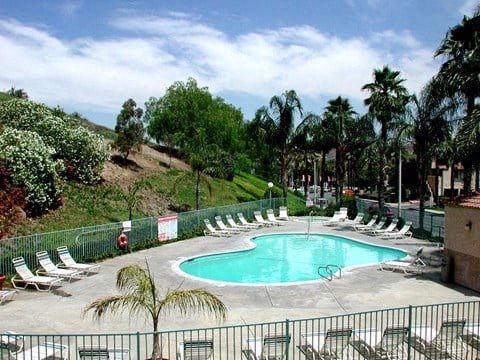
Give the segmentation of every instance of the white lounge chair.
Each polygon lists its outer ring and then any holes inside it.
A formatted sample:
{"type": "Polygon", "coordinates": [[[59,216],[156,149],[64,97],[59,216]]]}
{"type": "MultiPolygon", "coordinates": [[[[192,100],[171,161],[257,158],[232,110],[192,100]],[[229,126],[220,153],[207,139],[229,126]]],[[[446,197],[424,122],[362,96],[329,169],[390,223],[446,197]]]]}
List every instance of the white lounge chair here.
{"type": "Polygon", "coordinates": [[[36,253],[37,259],[42,269],[37,270],[36,273],[38,275],[43,275],[55,277],[59,277],[70,281],[75,278],[79,278],[83,272],[78,270],[73,269],[69,269],[59,268],[51,261],[49,254],[45,251],[41,251],[36,253]]]}
{"type": "Polygon", "coordinates": [[[336,225],[341,222],[345,221],[345,220],[347,217],[346,213],[344,213],[340,211],[335,211],[333,216],[327,220],[320,223],[321,225],[328,226],[332,226],[336,225]]]}
{"type": "Polygon", "coordinates": [[[213,339],[197,339],[195,340],[184,340],[179,343],[177,349],[177,360],[207,360],[213,357],[213,339]]]}
{"type": "Polygon", "coordinates": [[[353,347],[367,360],[374,359],[389,359],[404,360],[408,358],[408,349],[406,348],[406,344],[408,333],[408,327],[387,327],[383,332],[376,329],[364,329],[356,330],[354,334],[354,338],[352,342],[353,347]]]}
{"type": "Polygon", "coordinates": [[[280,220],[276,218],[275,217],[273,209],[267,209],[266,211],[267,217],[267,221],[273,222],[275,224],[280,225],[284,225],[286,221],[280,220]]]}
{"type": "Polygon", "coordinates": [[[256,222],[264,226],[271,226],[275,225],[275,223],[264,219],[260,211],[254,211],[254,217],[256,222]]]}
{"type": "Polygon", "coordinates": [[[0,305],[6,301],[12,300],[15,294],[16,294],[16,290],[10,289],[2,289],[4,290],[0,290],[0,305]]]}
{"type": "Polygon", "coordinates": [[[0,348],[7,350],[11,357],[15,357],[14,355],[19,352],[22,351],[24,345],[24,341],[23,336],[22,336],[17,333],[13,331],[6,331],[1,335],[0,336],[0,348]]]}
{"type": "Polygon", "coordinates": [[[343,221],[341,221],[335,224],[332,225],[337,226],[344,227],[342,226],[349,227],[354,227],[357,225],[361,225],[365,215],[364,213],[358,213],[355,218],[351,220],[347,218],[343,221]]]}
{"type": "Polygon", "coordinates": [[[409,256],[403,261],[399,260],[382,262],[380,264],[380,270],[403,271],[405,274],[410,273],[422,273],[426,266],[425,262],[420,258],[423,253],[423,247],[420,247],[414,256],[409,256]]]}
{"type": "Polygon", "coordinates": [[[383,234],[387,234],[394,231],[397,231],[396,228],[398,221],[398,219],[397,218],[393,218],[390,223],[387,227],[378,229],[373,229],[371,232],[372,235],[378,236],[382,236],[383,234]]]}
{"type": "Polygon", "coordinates": [[[204,221],[206,228],[204,231],[204,235],[221,236],[231,236],[231,232],[223,230],[218,230],[212,226],[210,222],[208,219],[204,219],[204,221]]]}
{"type": "Polygon", "coordinates": [[[34,286],[38,291],[48,291],[54,286],[59,286],[63,282],[62,278],[55,277],[34,275],[28,267],[25,262],[24,257],[18,257],[11,260],[16,270],[16,274],[12,277],[11,281],[12,285],[16,288],[25,289],[30,285],[34,286]],[[42,289],[43,286],[46,289],[42,289]]]}
{"type": "Polygon", "coordinates": [[[279,214],[277,218],[277,219],[281,220],[285,220],[285,221],[289,220],[287,207],[285,206],[280,206],[279,209],[279,214]]]}
{"type": "Polygon", "coordinates": [[[226,231],[232,234],[237,234],[241,232],[241,230],[237,228],[227,227],[220,216],[215,216],[215,220],[217,225],[220,230],[226,231]]]}
{"type": "Polygon", "coordinates": [[[441,325],[439,330],[428,326],[415,326],[411,328],[411,342],[413,347],[428,359],[464,359],[467,355],[467,351],[466,344],[460,339],[466,323],[466,319],[460,318],[458,319],[452,319],[444,320],[441,325]]]}
{"type": "Polygon", "coordinates": [[[411,221],[407,221],[402,227],[402,228],[397,231],[393,231],[386,233],[381,234],[381,237],[388,239],[396,239],[404,237],[411,237],[413,234],[410,230],[412,223],[411,221]]]}
{"type": "Polygon", "coordinates": [[[385,224],[387,220],[385,217],[381,217],[378,222],[373,224],[371,227],[363,227],[355,229],[359,232],[362,232],[373,233],[374,231],[382,229],[385,224]]]}
{"type": "Polygon", "coordinates": [[[57,253],[62,263],[56,265],[59,267],[64,267],[64,268],[76,270],[84,272],[86,274],[93,272],[98,272],[100,265],[98,264],[93,264],[77,263],[72,257],[67,246],[61,246],[57,248],[57,253]]]}
{"type": "Polygon", "coordinates": [[[464,333],[462,337],[463,341],[464,341],[474,349],[479,350],[480,350],[480,323],[466,323],[464,329],[464,333]]]}
{"type": "Polygon", "coordinates": [[[259,228],[264,226],[263,224],[255,223],[251,223],[246,220],[243,214],[244,213],[239,212],[238,214],[237,212],[237,216],[239,220],[242,225],[250,226],[250,227],[258,229],[259,228]]]}
{"type": "Polygon", "coordinates": [[[250,226],[250,224],[237,224],[234,220],[232,216],[233,215],[227,214],[226,217],[227,222],[232,228],[236,228],[241,230],[244,231],[248,231],[254,228],[256,227],[254,226],[250,226]]]}
{"type": "Polygon", "coordinates": [[[372,228],[376,222],[378,218],[378,215],[373,215],[369,221],[365,224],[359,223],[361,224],[356,224],[354,225],[354,229],[358,231],[363,231],[361,230],[372,228]]]}
{"type": "Polygon", "coordinates": [[[302,334],[302,343],[298,347],[305,355],[308,360],[331,359],[342,359],[346,351],[348,351],[348,345],[351,344],[353,331],[350,327],[346,328],[334,328],[330,329],[325,333],[316,333],[302,334]]]}
{"type": "Polygon", "coordinates": [[[68,359],[69,348],[68,345],[64,344],[49,342],[45,342],[41,344],[28,349],[25,349],[14,354],[14,358],[17,360],[36,360],[57,359],[61,359],[65,360],[68,359]]]}
{"type": "Polygon", "coordinates": [[[104,346],[78,346],[79,359],[84,360],[123,360],[128,354],[130,350],[127,348],[108,348],[104,346]]]}
{"type": "Polygon", "coordinates": [[[286,336],[285,334],[267,334],[262,338],[250,338],[246,340],[246,347],[242,351],[242,352],[248,360],[282,360],[286,355],[290,341],[290,336],[286,336]]]}

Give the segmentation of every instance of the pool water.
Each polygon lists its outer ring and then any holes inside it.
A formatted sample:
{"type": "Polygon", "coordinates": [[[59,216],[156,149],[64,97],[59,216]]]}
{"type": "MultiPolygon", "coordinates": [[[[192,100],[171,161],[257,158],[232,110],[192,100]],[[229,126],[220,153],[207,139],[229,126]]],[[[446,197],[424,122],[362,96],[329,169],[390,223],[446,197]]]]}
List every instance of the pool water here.
{"type": "Polygon", "coordinates": [[[201,256],[183,261],[179,266],[180,270],[194,277],[217,281],[237,283],[261,284],[300,282],[322,279],[317,270],[320,266],[331,265],[336,265],[343,269],[354,266],[372,264],[401,258],[407,255],[404,251],[365,243],[339,236],[326,234],[312,234],[308,236],[304,234],[273,234],[257,236],[250,240],[257,246],[247,250],[201,256]]]}

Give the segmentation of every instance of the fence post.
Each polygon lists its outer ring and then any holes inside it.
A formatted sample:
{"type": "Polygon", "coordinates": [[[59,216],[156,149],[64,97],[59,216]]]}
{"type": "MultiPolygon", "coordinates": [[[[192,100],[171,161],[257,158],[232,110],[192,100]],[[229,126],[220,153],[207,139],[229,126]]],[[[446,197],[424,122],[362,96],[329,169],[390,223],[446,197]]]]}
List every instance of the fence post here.
{"type": "Polygon", "coordinates": [[[412,305],[409,305],[408,322],[408,328],[407,347],[407,359],[410,360],[411,356],[411,338],[412,334],[411,333],[412,327],[413,309],[412,305]]]}
{"type": "Polygon", "coordinates": [[[289,324],[289,319],[286,319],[286,335],[285,333],[286,339],[286,350],[285,348],[286,354],[286,360],[289,360],[289,350],[290,340],[289,342],[290,337],[289,324]]]}
{"type": "Polygon", "coordinates": [[[137,330],[136,336],[136,340],[137,344],[136,343],[137,351],[137,357],[135,358],[140,359],[140,334],[137,330]]]}

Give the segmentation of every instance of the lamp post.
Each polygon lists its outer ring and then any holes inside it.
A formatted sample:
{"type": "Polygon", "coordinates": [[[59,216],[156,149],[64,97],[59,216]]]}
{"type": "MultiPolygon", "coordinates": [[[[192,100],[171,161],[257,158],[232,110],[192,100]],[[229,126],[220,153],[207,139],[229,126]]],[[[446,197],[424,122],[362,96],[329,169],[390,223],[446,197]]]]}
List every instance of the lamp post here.
{"type": "Polygon", "coordinates": [[[268,184],[269,191],[270,207],[271,209],[272,207],[272,192],[273,184],[274,183],[270,182],[268,184]]]}

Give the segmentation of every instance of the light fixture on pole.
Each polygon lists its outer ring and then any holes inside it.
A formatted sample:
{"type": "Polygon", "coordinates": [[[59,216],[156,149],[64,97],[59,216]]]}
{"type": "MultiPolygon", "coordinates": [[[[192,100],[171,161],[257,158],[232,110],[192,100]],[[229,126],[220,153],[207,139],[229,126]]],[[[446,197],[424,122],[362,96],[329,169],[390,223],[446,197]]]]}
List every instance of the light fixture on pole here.
{"type": "Polygon", "coordinates": [[[271,209],[272,207],[272,192],[273,184],[274,183],[270,182],[266,185],[268,185],[269,191],[270,207],[271,209]]]}

